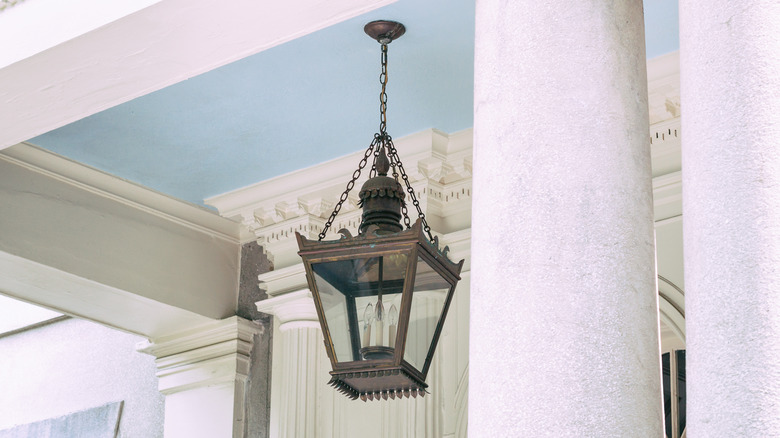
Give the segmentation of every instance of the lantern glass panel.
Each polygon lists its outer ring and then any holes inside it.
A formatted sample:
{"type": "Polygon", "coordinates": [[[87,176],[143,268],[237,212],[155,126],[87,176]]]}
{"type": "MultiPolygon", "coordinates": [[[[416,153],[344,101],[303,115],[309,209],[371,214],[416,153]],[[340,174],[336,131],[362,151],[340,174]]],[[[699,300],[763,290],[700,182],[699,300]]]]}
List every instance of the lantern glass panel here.
{"type": "Polygon", "coordinates": [[[333,346],[336,362],[347,362],[368,359],[386,358],[392,354],[398,326],[398,314],[407,267],[407,254],[393,254],[382,256],[313,263],[312,270],[333,346]],[[372,357],[364,357],[365,349],[361,355],[361,348],[373,346],[385,347],[385,355],[380,354],[372,357]],[[381,292],[382,298],[380,306],[378,296],[381,292]]]}
{"type": "Polygon", "coordinates": [[[433,269],[424,259],[418,256],[406,344],[404,355],[404,359],[417,369],[422,370],[437,328],[449,290],[454,286],[433,269]]]}

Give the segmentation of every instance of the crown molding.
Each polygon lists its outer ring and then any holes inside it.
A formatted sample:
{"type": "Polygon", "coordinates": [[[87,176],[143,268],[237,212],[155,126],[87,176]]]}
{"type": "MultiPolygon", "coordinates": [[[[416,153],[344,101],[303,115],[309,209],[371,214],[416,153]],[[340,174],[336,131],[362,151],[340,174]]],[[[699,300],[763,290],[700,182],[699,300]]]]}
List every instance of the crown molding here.
{"type": "MultiPolygon", "coordinates": [[[[318,236],[344,189],[346,175],[351,175],[365,152],[361,151],[315,166],[297,171],[208,199],[206,203],[215,207],[223,216],[240,222],[244,231],[243,235],[257,241],[277,269],[299,264],[295,231],[314,239],[318,236]]],[[[448,135],[433,128],[394,141],[405,167],[410,182],[432,227],[438,232],[447,233],[470,227],[472,152],[473,131],[469,129],[448,135]]],[[[347,228],[355,232],[360,222],[361,212],[358,206],[358,189],[353,189],[331,227],[331,231],[347,228]]],[[[356,183],[357,188],[368,178],[366,171],[356,183]]],[[[409,211],[410,218],[416,216],[413,207],[409,211]]]]}
{"type": "MultiPolygon", "coordinates": [[[[361,150],[320,164],[298,170],[223,194],[208,198],[203,202],[216,208],[223,217],[240,218],[257,210],[274,206],[271,211],[276,209],[276,204],[283,204],[292,199],[303,198],[303,201],[292,204],[300,204],[300,208],[317,205],[317,194],[329,193],[335,190],[343,191],[345,183],[345,176],[353,173],[365,151],[361,150]]],[[[447,134],[434,129],[428,129],[394,141],[402,160],[409,163],[416,162],[429,158],[440,159],[450,153],[449,147],[465,149],[468,145],[462,140],[463,136],[471,137],[471,130],[462,131],[452,135],[461,141],[450,142],[447,134]]],[[[409,165],[410,178],[413,169],[409,165]]]]}
{"type": "Polygon", "coordinates": [[[234,221],[224,218],[205,208],[191,204],[117,177],[51,152],[29,143],[21,143],[0,151],[0,159],[81,189],[180,225],[231,243],[239,243],[239,225],[234,221]]]}

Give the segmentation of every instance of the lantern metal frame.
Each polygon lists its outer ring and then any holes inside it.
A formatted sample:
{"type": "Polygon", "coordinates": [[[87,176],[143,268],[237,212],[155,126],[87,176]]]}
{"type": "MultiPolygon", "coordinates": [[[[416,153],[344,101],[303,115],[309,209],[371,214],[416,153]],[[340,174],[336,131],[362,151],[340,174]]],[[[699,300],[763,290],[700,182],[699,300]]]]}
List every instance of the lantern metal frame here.
{"type": "MultiPolygon", "coordinates": [[[[448,248],[440,249],[437,237],[431,243],[425,236],[421,220],[418,219],[410,229],[390,234],[380,234],[378,227],[373,226],[361,235],[353,236],[346,230],[341,230],[342,239],[331,241],[314,241],[296,233],[300,250],[299,254],[304,261],[309,287],[313,294],[319,321],[322,328],[326,350],[332,366],[330,384],[349,397],[355,399],[371,400],[379,397],[383,399],[424,395],[428,386],[425,381],[460,274],[464,261],[455,264],[447,258],[448,248]],[[360,359],[343,362],[338,361],[321,297],[314,278],[312,264],[350,260],[361,258],[386,256],[397,254],[407,254],[406,272],[404,278],[397,334],[392,359],[360,359]],[[404,358],[418,261],[418,257],[432,268],[449,286],[422,369],[418,370],[404,358]]],[[[356,312],[353,296],[353,303],[347,313],[352,319],[349,323],[354,349],[357,323],[353,318],[356,312]]]]}
{"type": "MultiPolygon", "coordinates": [[[[400,23],[389,21],[374,21],[365,26],[364,31],[382,45],[382,63],[380,105],[380,128],[319,235],[319,239],[311,240],[296,232],[296,237],[322,330],[326,349],[332,367],[330,385],[352,399],[373,400],[424,395],[428,386],[425,381],[464,262],[454,263],[447,256],[449,248],[440,248],[438,238],[433,236],[386,127],[387,44],[405,33],[405,27],[400,23]],[[350,345],[351,360],[339,361],[322,297],[318,287],[315,265],[342,261],[371,260],[377,258],[379,273],[376,281],[365,280],[356,288],[337,289],[345,303],[341,323],[347,324],[345,335],[350,345]],[[401,297],[394,345],[363,345],[360,341],[356,298],[377,297],[377,307],[383,307],[382,265],[385,256],[406,255],[406,261],[403,277],[385,281],[397,283],[402,278],[401,297]],[[426,343],[417,345],[427,349],[422,364],[419,356],[410,363],[405,359],[412,309],[415,304],[418,268],[424,263],[436,275],[435,290],[443,293],[445,282],[448,288],[438,315],[424,315],[424,319],[436,324],[432,332],[423,330],[426,343]],[[373,156],[372,164],[368,179],[359,193],[363,213],[358,235],[354,236],[346,229],[340,230],[341,238],[329,241],[323,239],[364,168],[373,156]],[[419,215],[412,226],[407,213],[404,190],[408,194],[419,215]],[[403,216],[405,227],[399,222],[403,216]],[[392,177],[387,175],[392,168],[392,177]]],[[[331,288],[336,286],[323,279],[331,288]]]]}

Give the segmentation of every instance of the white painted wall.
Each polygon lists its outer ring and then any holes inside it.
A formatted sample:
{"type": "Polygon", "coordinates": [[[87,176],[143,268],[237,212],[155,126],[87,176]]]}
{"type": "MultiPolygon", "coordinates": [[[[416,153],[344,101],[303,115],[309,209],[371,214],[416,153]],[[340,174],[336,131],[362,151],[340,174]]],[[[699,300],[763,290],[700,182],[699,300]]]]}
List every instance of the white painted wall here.
{"type": "Polygon", "coordinates": [[[153,357],[135,351],[135,346],[142,338],[79,319],[69,319],[0,338],[0,430],[17,425],[38,421],[124,400],[119,433],[124,438],[154,438],[163,436],[164,397],[157,390],[156,368],[153,357]]]}

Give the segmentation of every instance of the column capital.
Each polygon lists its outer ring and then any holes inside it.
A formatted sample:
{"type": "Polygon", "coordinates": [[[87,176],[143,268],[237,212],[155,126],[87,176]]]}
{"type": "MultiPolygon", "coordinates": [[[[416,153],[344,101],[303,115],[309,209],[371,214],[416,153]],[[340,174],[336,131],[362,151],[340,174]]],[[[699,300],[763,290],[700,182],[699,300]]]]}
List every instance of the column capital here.
{"type": "Polygon", "coordinates": [[[256,302],[258,311],[271,314],[277,317],[280,321],[280,325],[279,329],[283,331],[298,328],[320,328],[319,320],[316,311],[311,291],[307,289],[302,289],[297,291],[288,293],[264,300],[256,302]]]}
{"type": "Polygon", "coordinates": [[[319,322],[314,303],[312,294],[309,290],[304,267],[301,262],[291,266],[262,274],[258,276],[260,282],[259,287],[265,291],[270,298],[256,302],[258,311],[273,315],[279,319],[281,331],[296,328],[319,328],[319,322]]]}

